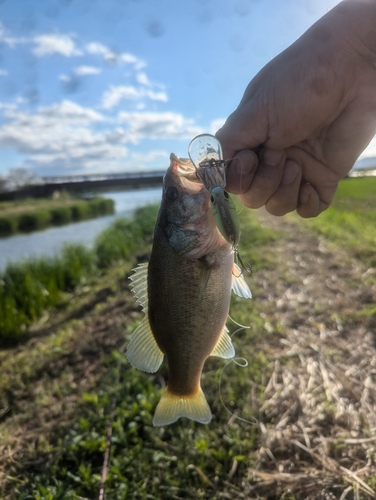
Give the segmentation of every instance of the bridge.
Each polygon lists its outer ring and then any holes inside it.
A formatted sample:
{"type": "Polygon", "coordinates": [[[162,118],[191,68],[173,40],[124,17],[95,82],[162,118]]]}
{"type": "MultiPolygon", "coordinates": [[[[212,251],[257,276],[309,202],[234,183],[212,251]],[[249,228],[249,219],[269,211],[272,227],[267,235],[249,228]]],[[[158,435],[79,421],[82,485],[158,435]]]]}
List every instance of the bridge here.
{"type": "Polygon", "coordinates": [[[54,193],[64,191],[75,194],[92,193],[99,193],[109,191],[115,191],[130,190],[162,186],[163,178],[166,170],[161,171],[143,171],[119,173],[94,174],[76,175],[67,175],[44,177],[39,178],[41,183],[25,186],[15,191],[3,192],[0,193],[0,201],[8,201],[20,198],[30,197],[35,198],[52,196],[54,193]]]}

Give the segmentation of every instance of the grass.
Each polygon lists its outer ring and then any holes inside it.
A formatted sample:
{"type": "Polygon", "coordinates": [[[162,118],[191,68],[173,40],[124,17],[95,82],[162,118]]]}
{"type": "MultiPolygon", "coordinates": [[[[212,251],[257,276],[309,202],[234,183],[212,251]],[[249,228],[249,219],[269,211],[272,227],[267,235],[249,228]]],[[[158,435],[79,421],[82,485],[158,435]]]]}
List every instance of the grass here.
{"type": "Polygon", "coordinates": [[[0,202],[0,237],[9,236],[21,232],[29,232],[42,229],[52,225],[60,225],[89,218],[97,217],[103,215],[114,213],[114,200],[97,197],[87,200],[71,198],[67,193],[57,200],[51,199],[26,200],[15,202],[0,202]]]}
{"type": "Polygon", "coordinates": [[[156,207],[152,209],[139,209],[136,213],[134,220],[118,220],[101,234],[95,244],[92,251],[81,245],[68,245],[64,247],[60,257],[30,260],[19,264],[10,264],[0,275],[0,346],[17,343],[28,335],[28,326],[42,315],[47,308],[54,307],[65,301],[65,294],[72,291],[77,287],[121,259],[130,258],[145,242],[151,236],[156,214],[156,207]]]}
{"type": "MultiPolygon", "coordinates": [[[[130,269],[148,253],[156,212],[146,208],[137,213],[136,222],[120,221],[97,239],[95,259],[95,272],[70,291],[71,300],[30,326],[33,337],[25,345],[0,353],[0,409],[0,461],[4,473],[0,476],[4,499],[98,499],[109,427],[112,431],[106,486],[106,499],[212,499],[217,500],[250,498],[291,499],[309,498],[340,497],[345,490],[347,500],[371,498],[353,475],[367,468],[367,474],[360,477],[372,487],[376,478],[373,443],[366,445],[364,438],[373,437],[372,385],[365,386],[373,348],[368,340],[343,328],[333,301],[315,296],[316,311],[303,301],[302,290],[308,289],[316,264],[308,272],[309,279],[298,287],[306,267],[290,268],[294,279],[288,283],[283,275],[294,260],[284,234],[260,225],[255,211],[243,210],[240,215],[242,232],[240,250],[243,261],[251,262],[254,275],[246,277],[256,298],[252,302],[233,296],[230,312],[235,320],[250,327],[235,334],[234,340],[237,356],[247,358],[246,368],[214,358],[206,362],[202,379],[203,387],[214,415],[213,421],[207,426],[184,420],[164,428],[153,428],[151,420],[168,372],[165,363],[156,375],[144,374],[131,367],[124,356],[124,348],[141,315],[130,295],[128,284],[130,269]],[[292,315],[279,322],[278,310],[291,307],[292,315]],[[339,463],[350,473],[341,473],[339,463]],[[133,246],[128,250],[123,247],[131,242],[133,246]],[[324,305],[330,313],[326,320],[324,305]],[[252,423],[256,416],[261,425],[252,423]],[[354,444],[345,443],[348,436],[354,444]],[[277,299],[286,300],[278,306],[277,299]]],[[[323,216],[321,230],[309,221],[301,221],[305,228],[300,234],[310,238],[310,229],[330,239],[336,222],[323,216]]],[[[359,232],[358,246],[350,246],[350,252],[358,252],[367,241],[359,232]]],[[[363,209],[362,218],[372,220],[372,205],[369,201],[369,212],[363,209]]],[[[331,243],[344,247],[343,239],[333,236],[331,243]]],[[[309,254],[303,254],[303,266],[310,266],[309,254]]],[[[331,277],[325,273],[318,278],[320,284],[331,277]]],[[[232,334],[239,328],[230,322],[228,326],[232,334]]]]}
{"type": "Polygon", "coordinates": [[[376,254],[375,250],[376,242],[376,206],[375,202],[376,184],[376,178],[372,177],[364,177],[362,178],[350,178],[343,180],[340,184],[333,203],[331,207],[316,218],[305,220],[300,222],[310,229],[325,237],[330,241],[349,250],[355,258],[359,259],[368,267],[376,267],[376,254]]]}
{"type": "MultiPolygon", "coordinates": [[[[76,390],[77,398],[74,414],[67,412],[64,419],[67,423],[50,432],[45,431],[28,453],[29,464],[44,462],[45,466],[32,465],[25,469],[13,468],[8,475],[8,492],[12,492],[13,498],[54,499],[97,498],[101,483],[101,475],[111,408],[115,397],[116,402],[111,443],[111,456],[106,483],[107,498],[118,499],[160,498],[161,490],[164,498],[215,498],[230,476],[233,491],[242,489],[242,477],[252,460],[259,433],[258,427],[237,421],[228,427],[229,414],[223,404],[234,414],[239,414],[246,419],[253,419],[254,412],[248,404],[249,399],[260,392],[270,365],[263,353],[255,352],[251,342],[258,337],[260,321],[253,305],[234,298],[231,309],[234,319],[245,319],[251,328],[236,335],[236,345],[241,355],[248,358],[249,364],[244,368],[231,364],[225,368],[223,360],[211,359],[206,363],[203,379],[203,386],[215,417],[210,427],[186,421],[170,427],[157,429],[152,426],[152,416],[160,396],[161,377],[167,377],[167,367],[165,363],[157,374],[151,376],[138,371],[129,365],[123,353],[124,337],[120,332],[116,348],[106,354],[100,367],[93,374],[85,376],[86,384],[81,392],[76,390]],[[253,396],[248,394],[250,379],[255,390],[253,396]],[[217,397],[220,382],[221,398],[217,397]]],[[[9,405],[9,394],[17,395],[36,383],[39,403],[35,401],[29,409],[29,417],[42,408],[54,408],[59,400],[72,394],[73,371],[76,367],[71,352],[73,344],[107,315],[121,321],[122,316],[108,311],[117,300],[135,255],[124,250],[124,243],[129,241],[130,228],[133,227],[132,240],[139,255],[149,251],[151,236],[155,222],[155,209],[145,208],[138,211],[135,221],[119,220],[99,237],[96,246],[97,262],[106,267],[117,261],[118,265],[109,269],[91,284],[93,294],[98,288],[114,290],[110,300],[96,306],[91,319],[89,313],[79,320],[63,322],[58,330],[30,346],[27,353],[21,349],[16,356],[3,360],[0,382],[3,406],[9,405]],[[52,388],[48,376],[37,383],[39,374],[50,370],[69,354],[71,361],[62,374],[59,370],[52,388]],[[124,240],[121,245],[115,237],[115,233],[124,240]]],[[[244,224],[247,219],[247,229],[243,230],[241,252],[252,260],[253,268],[259,270],[268,265],[265,249],[277,241],[278,233],[261,228],[253,214],[247,211],[240,215],[244,224]]],[[[128,316],[122,329],[130,334],[141,317],[139,313],[132,318],[128,316]]],[[[107,325],[103,339],[111,335],[111,327],[107,325]]],[[[79,357],[79,348],[75,347],[73,352],[79,357]]],[[[87,343],[98,342],[95,336],[87,343]]],[[[237,325],[229,325],[233,332],[237,325]]],[[[127,297],[134,304],[127,290],[127,297]]],[[[69,307],[79,307],[78,303],[69,307]]]]}

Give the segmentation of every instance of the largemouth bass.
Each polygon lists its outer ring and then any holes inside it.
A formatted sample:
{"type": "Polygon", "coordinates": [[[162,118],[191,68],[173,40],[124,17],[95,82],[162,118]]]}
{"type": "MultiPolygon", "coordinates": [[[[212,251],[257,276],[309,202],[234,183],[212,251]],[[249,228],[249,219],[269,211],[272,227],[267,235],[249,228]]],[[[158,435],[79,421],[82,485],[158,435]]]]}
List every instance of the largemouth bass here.
{"type": "Polygon", "coordinates": [[[207,424],[213,417],[200,385],[201,375],[205,361],[210,355],[231,358],[235,352],[225,324],[229,310],[231,289],[240,296],[250,298],[251,294],[238,266],[234,262],[234,251],[232,246],[221,234],[217,227],[210,205],[210,193],[196,176],[194,167],[190,160],[178,158],[172,153],[169,167],[164,178],[162,200],[155,229],[153,245],[149,264],[140,264],[131,278],[134,292],[146,315],[132,335],[127,351],[128,360],[136,368],[151,373],[156,373],[166,354],[169,371],[168,383],[155,412],[153,423],[157,426],[170,424],[181,417],[186,417],[207,424]]]}

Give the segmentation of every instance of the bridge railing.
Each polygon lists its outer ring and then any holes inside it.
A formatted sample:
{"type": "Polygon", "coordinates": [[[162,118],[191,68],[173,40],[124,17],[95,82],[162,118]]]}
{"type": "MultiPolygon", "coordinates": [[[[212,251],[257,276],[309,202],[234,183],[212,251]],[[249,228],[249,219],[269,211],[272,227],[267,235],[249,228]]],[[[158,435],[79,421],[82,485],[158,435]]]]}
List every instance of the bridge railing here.
{"type": "Polygon", "coordinates": [[[163,176],[165,174],[165,170],[152,170],[150,171],[135,171],[131,172],[109,173],[90,174],[72,175],[50,176],[45,176],[41,178],[43,184],[54,184],[69,183],[82,182],[103,181],[108,180],[127,179],[131,179],[155,177],[163,176]]]}

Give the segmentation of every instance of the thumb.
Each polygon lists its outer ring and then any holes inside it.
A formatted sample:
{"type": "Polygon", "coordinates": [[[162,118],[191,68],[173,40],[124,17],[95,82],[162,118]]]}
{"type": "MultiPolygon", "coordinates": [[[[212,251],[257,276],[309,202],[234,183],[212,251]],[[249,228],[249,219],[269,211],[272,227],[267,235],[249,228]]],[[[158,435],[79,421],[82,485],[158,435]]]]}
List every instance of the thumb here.
{"type": "Polygon", "coordinates": [[[219,140],[223,149],[224,158],[229,159],[234,157],[238,151],[253,149],[262,144],[267,139],[268,131],[267,118],[266,120],[267,113],[255,110],[254,107],[255,101],[252,100],[247,102],[242,102],[239,106],[228,118],[223,126],[219,129],[215,135],[219,140]]]}

